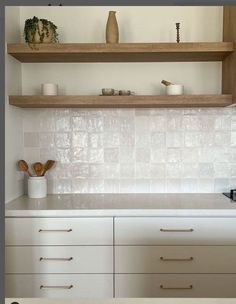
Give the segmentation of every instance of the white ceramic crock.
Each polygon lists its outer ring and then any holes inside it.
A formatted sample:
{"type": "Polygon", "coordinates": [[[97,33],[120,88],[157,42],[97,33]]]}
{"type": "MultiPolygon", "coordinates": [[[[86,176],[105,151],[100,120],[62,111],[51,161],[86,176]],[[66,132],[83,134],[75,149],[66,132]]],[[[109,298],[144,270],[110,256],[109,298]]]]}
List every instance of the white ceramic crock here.
{"type": "Polygon", "coordinates": [[[180,95],[184,94],[184,86],[182,85],[176,84],[172,84],[167,86],[166,87],[166,94],[169,95],[180,95]]]}
{"type": "Polygon", "coordinates": [[[58,95],[58,86],[57,84],[49,83],[45,83],[41,85],[42,96],[43,95],[58,95]]]}
{"type": "Polygon", "coordinates": [[[45,177],[46,176],[35,177],[37,176],[33,176],[28,178],[28,194],[29,198],[43,198],[47,196],[47,181],[45,177]]]}

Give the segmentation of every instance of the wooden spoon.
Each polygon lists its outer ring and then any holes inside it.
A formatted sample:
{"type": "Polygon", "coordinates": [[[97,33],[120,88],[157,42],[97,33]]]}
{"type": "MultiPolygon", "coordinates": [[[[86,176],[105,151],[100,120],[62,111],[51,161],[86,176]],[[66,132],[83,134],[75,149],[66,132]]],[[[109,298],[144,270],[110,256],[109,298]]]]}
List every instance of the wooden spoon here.
{"type": "Polygon", "coordinates": [[[52,168],[55,163],[55,161],[53,160],[48,160],[45,164],[42,172],[42,176],[44,176],[46,172],[52,168]]]}
{"type": "Polygon", "coordinates": [[[18,169],[19,167],[20,171],[27,172],[29,176],[32,176],[31,171],[30,173],[29,168],[27,162],[23,160],[19,160],[18,163],[18,169]]]}
{"type": "Polygon", "coordinates": [[[43,168],[43,164],[39,162],[37,162],[32,165],[32,166],[37,176],[42,176],[43,168]]]}

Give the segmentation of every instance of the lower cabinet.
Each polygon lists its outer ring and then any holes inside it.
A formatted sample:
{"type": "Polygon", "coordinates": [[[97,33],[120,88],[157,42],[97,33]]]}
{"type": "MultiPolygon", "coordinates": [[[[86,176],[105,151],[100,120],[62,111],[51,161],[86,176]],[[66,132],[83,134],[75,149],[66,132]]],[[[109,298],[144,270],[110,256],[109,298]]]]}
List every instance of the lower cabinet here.
{"type": "Polygon", "coordinates": [[[113,298],[113,286],[113,218],[97,218],[7,218],[6,220],[5,277],[5,291],[6,297],[35,298],[113,298]]]}
{"type": "Polygon", "coordinates": [[[5,254],[6,258],[5,261],[5,272],[8,274],[29,274],[36,273],[53,274],[57,273],[62,274],[68,274],[72,273],[77,274],[88,274],[92,273],[101,274],[113,274],[113,246],[62,246],[58,247],[54,246],[17,246],[15,247],[6,247],[5,254]]]}
{"type": "Polygon", "coordinates": [[[117,217],[115,223],[115,297],[120,298],[199,298],[203,297],[208,298],[236,298],[236,223],[235,218],[220,218],[162,217],[117,217]]]}
{"type": "Polygon", "coordinates": [[[152,298],[162,297],[160,298],[168,297],[173,298],[177,297],[190,298],[206,298],[210,297],[215,298],[236,298],[236,292],[235,284],[236,280],[236,274],[219,274],[221,275],[213,274],[115,274],[115,297],[120,298],[152,298]]]}
{"type": "Polygon", "coordinates": [[[202,297],[223,298],[236,298],[236,223],[235,218],[195,218],[129,217],[108,218],[20,218],[16,219],[8,218],[6,222],[6,256],[5,260],[6,280],[6,297],[35,298],[150,298],[179,297],[198,298],[202,297]]]}
{"type": "Polygon", "coordinates": [[[57,274],[26,274],[22,275],[14,274],[12,275],[6,275],[5,280],[5,287],[6,285],[5,296],[8,297],[31,298],[102,298],[113,298],[113,274],[65,274],[61,275],[57,274]]]}
{"type": "Polygon", "coordinates": [[[203,273],[201,274],[209,273],[213,274],[218,273],[229,273],[236,274],[236,246],[115,246],[115,272],[124,274],[141,273],[149,274],[166,273],[166,274],[177,273],[181,274],[188,273],[203,273]]]}

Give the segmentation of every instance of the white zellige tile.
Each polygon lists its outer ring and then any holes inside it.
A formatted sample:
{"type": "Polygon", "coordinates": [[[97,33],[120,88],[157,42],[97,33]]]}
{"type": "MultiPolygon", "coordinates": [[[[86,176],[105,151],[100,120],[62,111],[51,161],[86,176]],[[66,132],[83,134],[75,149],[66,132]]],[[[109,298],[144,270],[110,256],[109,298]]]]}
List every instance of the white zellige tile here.
{"type": "Polygon", "coordinates": [[[70,148],[71,146],[71,134],[67,132],[68,133],[56,133],[55,136],[55,144],[57,148],[70,148]]]}
{"type": "Polygon", "coordinates": [[[86,132],[73,132],[72,135],[72,146],[75,147],[82,147],[84,148],[88,146],[88,133],[86,132]]]}
{"type": "Polygon", "coordinates": [[[118,179],[105,179],[104,182],[104,193],[119,193],[120,191],[120,180],[118,179]]]}
{"type": "Polygon", "coordinates": [[[191,109],[184,109],[41,109],[36,111],[32,110],[23,113],[24,141],[24,157],[30,164],[37,161],[44,162],[49,159],[57,160],[56,167],[48,172],[49,188],[49,193],[100,193],[104,192],[108,193],[157,192],[202,192],[206,193],[227,191],[236,178],[236,109],[225,109],[201,108],[191,109]]]}
{"type": "Polygon", "coordinates": [[[39,144],[40,148],[54,148],[55,146],[55,133],[51,132],[41,132],[39,135],[39,144]]]}
{"type": "Polygon", "coordinates": [[[103,193],[104,191],[104,180],[102,179],[89,179],[88,185],[89,189],[88,188],[89,193],[103,193]]]}
{"type": "Polygon", "coordinates": [[[24,147],[39,147],[39,133],[35,132],[25,132],[24,135],[24,147]]]}
{"type": "Polygon", "coordinates": [[[73,178],[88,178],[89,176],[89,164],[87,163],[74,163],[76,164],[72,164],[71,169],[72,167],[72,174],[73,178]]]}
{"type": "Polygon", "coordinates": [[[113,162],[115,163],[119,162],[119,148],[105,148],[104,151],[104,162],[113,163],[113,162]]]}
{"type": "Polygon", "coordinates": [[[103,178],[104,176],[104,164],[90,164],[89,167],[89,177],[92,178],[103,178]]]}
{"type": "Polygon", "coordinates": [[[166,180],[164,179],[152,179],[151,181],[150,192],[153,193],[165,193],[166,191],[166,180]]]}
{"type": "Polygon", "coordinates": [[[72,189],[73,193],[88,193],[89,189],[88,184],[88,180],[86,179],[75,178],[73,179],[72,180],[72,189]]]}
{"type": "Polygon", "coordinates": [[[135,164],[133,163],[121,163],[120,166],[120,177],[123,178],[134,178],[135,176],[135,164]]]}

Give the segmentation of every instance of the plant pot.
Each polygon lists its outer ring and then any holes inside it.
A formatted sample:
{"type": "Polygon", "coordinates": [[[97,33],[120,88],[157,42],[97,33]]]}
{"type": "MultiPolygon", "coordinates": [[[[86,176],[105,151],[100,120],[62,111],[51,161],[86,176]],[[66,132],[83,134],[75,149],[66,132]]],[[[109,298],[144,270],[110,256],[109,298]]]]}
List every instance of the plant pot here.
{"type": "Polygon", "coordinates": [[[57,25],[56,27],[53,23],[53,22],[49,21],[46,19],[40,19],[34,16],[35,17],[26,20],[25,23],[24,31],[25,41],[30,44],[51,43],[59,42],[58,41],[57,25]]]}
{"type": "Polygon", "coordinates": [[[45,27],[45,25],[43,28],[43,24],[42,21],[38,21],[38,22],[36,25],[37,29],[35,33],[34,34],[31,32],[28,33],[29,41],[29,43],[51,43],[53,40],[53,31],[50,24],[45,27]]]}

